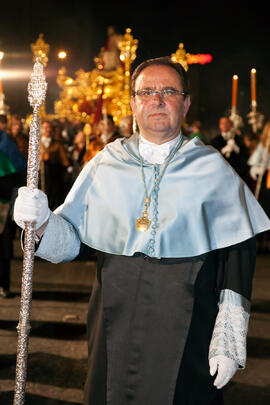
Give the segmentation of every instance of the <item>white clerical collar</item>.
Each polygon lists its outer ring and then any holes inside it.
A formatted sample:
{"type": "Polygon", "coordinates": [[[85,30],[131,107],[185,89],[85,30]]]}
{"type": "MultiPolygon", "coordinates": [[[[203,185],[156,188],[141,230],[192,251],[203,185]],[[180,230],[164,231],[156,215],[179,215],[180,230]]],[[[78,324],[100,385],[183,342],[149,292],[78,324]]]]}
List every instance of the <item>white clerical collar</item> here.
{"type": "Polygon", "coordinates": [[[177,137],[160,145],[154,143],[149,141],[146,139],[141,135],[139,137],[139,151],[142,157],[150,163],[155,164],[163,164],[170,153],[174,146],[176,146],[179,141],[181,135],[179,134],[177,137]]]}
{"type": "Polygon", "coordinates": [[[47,137],[43,135],[41,137],[41,142],[45,148],[49,148],[49,147],[51,143],[52,139],[51,137],[47,137]]]}
{"type": "Polygon", "coordinates": [[[227,141],[232,138],[233,138],[233,133],[229,131],[227,132],[221,132],[221,134],[224,140],[227,141]]]}

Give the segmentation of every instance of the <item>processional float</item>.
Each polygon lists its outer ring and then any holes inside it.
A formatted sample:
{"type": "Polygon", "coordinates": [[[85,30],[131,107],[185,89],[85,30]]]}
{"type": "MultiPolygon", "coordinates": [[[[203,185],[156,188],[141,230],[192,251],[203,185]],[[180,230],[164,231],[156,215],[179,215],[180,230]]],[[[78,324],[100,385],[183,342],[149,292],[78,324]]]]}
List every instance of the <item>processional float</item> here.
{"type": "MultiPolygon", "coordinates": [[[[21,291],[21,303],[19,317],[19,322],[17,327],[18,335],[16,371],[14,405],[24,405],[27,369],[28,346],[30,327],[30,315],[32,296],[33,273],[34,263],[35,242],[34,237],[34,223],[26,221],[24,235],[24,246],[23,269],[21,291]]],[[[30,125],[29,140],[29,146],[27,170],[27,185],[33,192],[38,186],[39,156],[40,132],[40,109],[45,100],[47,85],[43,70],[43,66],[39,57],[35,62],[28,87],[28,99],[33,111],[30,125]]]]}

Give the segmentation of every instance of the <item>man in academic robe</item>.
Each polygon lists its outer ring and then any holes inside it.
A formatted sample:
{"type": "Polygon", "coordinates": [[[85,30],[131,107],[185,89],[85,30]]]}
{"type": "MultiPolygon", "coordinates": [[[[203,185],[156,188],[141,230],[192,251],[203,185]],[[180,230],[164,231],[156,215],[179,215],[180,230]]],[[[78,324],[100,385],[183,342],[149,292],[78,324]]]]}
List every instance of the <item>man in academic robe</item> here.
{"type": "Polygon", "coordinates": [[[37,189],[33,194],[27,187],[21,188],[15,204],[14,219],[23,229],[25,221],[35,221],[36,237],[39,241],[35,255],[56,263],[75,259],[93,251],[98,251],[97,276],[91,295],[87,322],[89,355],[89,362],[84,401],[84,405],[140,405],[144,404],[167,405],[222,405],[222,389],[238,369],[246,365],[246,337],[248,325],[252,280],[255,263],[255,235],[270,228],[270,221],[248,187],[214,148],[204,145],[198,138],[190,139],[181,134],[181,126],[190,106],[186,73],[180,64],[174,63],[168,58],[157,58],[141,63],[133,73],[131,83],[132,96],[131,105],[140,131],[127,138],[122,138],[110,143],[84,167],[63,204],[54,212],[49,211],[46,194],[37,189]]]}
{"type": "Polygon", "coordinates": [[[236,133],[233,129],[233,124],[230,119],[230,118],[226,116],[222,116],[219,120],[219,129],[220,133],[213,138],[210,142],[211,145],[216,148],[234,169],[241,178],[246,182],[248,181],[248,173],[249,169],[247,163],[249,156],[249,151],[245,145],[244,140],[241,135],[236,133]]]}

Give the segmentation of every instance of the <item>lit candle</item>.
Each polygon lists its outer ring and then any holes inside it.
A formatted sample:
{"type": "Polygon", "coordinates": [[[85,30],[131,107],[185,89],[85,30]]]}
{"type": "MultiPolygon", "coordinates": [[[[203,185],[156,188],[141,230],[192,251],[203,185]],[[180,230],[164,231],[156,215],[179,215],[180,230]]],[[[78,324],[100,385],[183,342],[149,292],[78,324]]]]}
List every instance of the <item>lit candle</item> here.
{"type": "Polygon", "coordinates": [[[256,70],[257,69],[253,68],[251,70],[251,100],[252,102],[256,102],[256,70]]]}
{"type": "Polygon", "coordinates": [[[237,75],[233,75],[232,82],[232,107],[236,107],[237,101],[237,91],[238,81],[238,77],[237,75]]]}

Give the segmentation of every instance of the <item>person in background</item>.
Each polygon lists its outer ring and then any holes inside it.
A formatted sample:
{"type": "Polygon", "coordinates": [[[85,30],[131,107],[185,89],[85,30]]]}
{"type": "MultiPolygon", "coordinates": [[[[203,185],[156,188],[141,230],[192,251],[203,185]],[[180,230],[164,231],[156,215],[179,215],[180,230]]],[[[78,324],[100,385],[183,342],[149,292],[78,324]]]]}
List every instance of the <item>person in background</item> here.
{"type": "Polygon", "coordinates": [[[13,246],[14,232],[16,228],[16,225],[12,219],[13,208],[18,188],[25,185],[24,180],[25,180],[21,173],[16,171],[15,167],[4,152],[0,149],[0,297],[6,298],[10,296],[10,279],[11,261],[13,254],[13,246]]]}
{"type": "MultiPolygon", "coordinates": [[[[252,132],[245,132],[243,136],[244,143],[247,149],[248,149],[249,157],[252,155],[256,148],[259,142],[259,135],[252,132]]],[[[249,169],[246,176],[246,182],[249,187],[253,193],[255,193],[256,183],[256,176],[254,179],[254,176],[251,176],[249,169]]]]}
{"type": "Polygon", "coordinates": [[[246,182],[248,177],[248,170],[247,161],[249,157],[249,152],[247,148],[244,143],[243,138],[241,135],[235,133],[233,128],[233,124],[229,117],[225,116],[221,116],[219,120],[219,134],[214,137],[210,142],[211,145],[218,150],[241,178],[246,182]]]}
{"type": "Polygon", "coordinates": [[[72,178],[71,180],[72,184],[73,184],[83,167],[84,163],[83,158],[85,154],[85,145],[86,145],[84,132],[81,129],[75,136],[72,147],[69,147],[70,158],[71,164],[73,168],[72,173],[72,178]]]}
{"type": "Polygon", "coordinates": [[[8,120],[6,115],[2,114],[0,114],[0,131],[2,131],[7,132],[8,130],[8,120]]]}
{"type": "Polygon", "coordinates": [[[44,121],[42,124],[41,133],[40,156],[40,181],[48,195],[48,198],[50,202],[50,206],[54,207],[54,209],[62,203],[66,195],[66,188],[65,175],[70,164],[67,153],[65,149],[62,141],[54,139],[53,127],[50,121],[44,121]]]}
{"type": "Polygon", "coordinates": [[[10,135],[12,138],[16,143],[20,151],[25,158],[26,160],[28,157],[28,146],[29,140],[28,136],[24,133],[21,117],[17,115],[11,117],[10,126],[10,135]]]}
{"type": "Polygon", "coordinates": [[[121,118],[119,126],[119,131],[121,135],[121,136],[125,137],[129,137],[132,135],[133,129],[133,117],[131,116],[126,116],[121,118]]]}
{"type": "Polygon", "coordinates": [[[202,132],[201,133],[202,123],[199,121],[197,120],[193,122],[191,126],[191,131],[189,135],[189,138],[192,139],[196,136],[200,138],[204,143],[206,143],[206,139],[202,132]]]}
{"type": "MultiPolygon", "coordinates": [[[[260,183],[260,191],[258,196],[258,200],[270,219],[270,119],[265,124],[263,129],[259,137],[259,141],[255,149],[250,156],[248,160],[248,164],[250,169],[249,172],[251,177],[255,183],[254,190],[255,191],[259,181],[260,183]]],[[[258,252],[265,253],[270,253],[270,230],[258,236],[258,252]]]]}
{"type": "Polygon", "coordinates": [[[101,140],[104,145],[104,146],[109,143],[112,142],[121,137],[119,131],[114,122],[112,115],[108,114],[108,115],[103,116],[100,120],[98,124],[98,128],[100,135],[99,135],[101,140]]]}
{"type": "Polygon", "coordinates": [[[16,171],[20,172],[24,172],[26,176],[27,161],[26,159],[20,151],[19,148],[16,143],[11,137],[8,133],[8,126],[7,128],[8,121],[6,116],[2,115],[0,117],[0,150],[5,153],[5,154],[11,162],[13,165],[16,171]]]}

